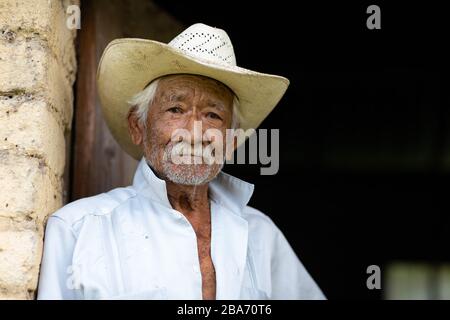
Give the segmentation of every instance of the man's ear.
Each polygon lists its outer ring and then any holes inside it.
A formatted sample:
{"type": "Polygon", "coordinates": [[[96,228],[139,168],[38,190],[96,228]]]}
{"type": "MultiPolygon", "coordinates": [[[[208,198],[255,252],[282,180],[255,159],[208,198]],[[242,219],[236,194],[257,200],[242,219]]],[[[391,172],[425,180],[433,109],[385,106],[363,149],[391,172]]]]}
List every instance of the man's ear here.
{"type": "Polygon", "coordinates": [[[128,128],[132,141],[135,145],[141,145],[143,141],[143,135],[145,134],[144,129],[136,113],[136,106],[132,106],[129,111],[127,116],[128,124],[128,128]]]}

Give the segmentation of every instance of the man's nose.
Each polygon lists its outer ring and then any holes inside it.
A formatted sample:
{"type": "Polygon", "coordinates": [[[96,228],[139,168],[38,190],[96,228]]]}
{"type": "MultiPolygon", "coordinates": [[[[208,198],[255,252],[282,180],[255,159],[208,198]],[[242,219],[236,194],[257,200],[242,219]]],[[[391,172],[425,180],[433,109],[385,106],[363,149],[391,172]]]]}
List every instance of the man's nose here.
{"type": "Polygon", "coordinates": [[[206,127],[202,120],[201,113],[196,111],[194,111],[189,117],[186,122],[185,129],[189,131],[191,139],[191,144],[194,144],[205,143],[204,138],[203,140],[203,135],[206,129],[206,127]]]}

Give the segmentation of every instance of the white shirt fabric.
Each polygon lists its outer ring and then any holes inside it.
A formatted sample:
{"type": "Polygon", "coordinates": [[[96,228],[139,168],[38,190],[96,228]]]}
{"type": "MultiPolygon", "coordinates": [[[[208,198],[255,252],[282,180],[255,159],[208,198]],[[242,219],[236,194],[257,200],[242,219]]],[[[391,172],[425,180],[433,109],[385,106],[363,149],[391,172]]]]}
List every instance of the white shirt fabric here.
{"type": "MultiPolygon", "coordinates": [[[[73,202],[60,209],[49,218],[45,234],[44,248],[37,299],[202,299],[202,281],[198,256],[196,235],[191,225],[182,213],[172,208],[167,196],[165,181],[158,178],[143,158],[137,169],[132,185],[73,202]]],[[[247,205],[254,189],[253,185],[222,172],[209,184],[211,215],[211,255],[216,275],[216,299],[325,299],[324,295],[305,269],[282,233],[268,216],[247,205]]]]}

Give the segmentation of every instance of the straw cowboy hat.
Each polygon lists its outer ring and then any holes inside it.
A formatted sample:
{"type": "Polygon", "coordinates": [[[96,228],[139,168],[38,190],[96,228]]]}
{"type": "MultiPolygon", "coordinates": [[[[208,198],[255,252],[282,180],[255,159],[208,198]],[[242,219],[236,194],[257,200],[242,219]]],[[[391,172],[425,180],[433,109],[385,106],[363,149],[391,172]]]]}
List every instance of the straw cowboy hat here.
{"type": "Polygon", "coordinates": [[[289,84],[289,80],[280,76],[261,73],[242,68],[237,66],[232,44],[226,32],[220,29],[197,23],[188,28],[167,44],[147,39],[125,38],[112,41],[103,52],[97,71],[97,87],[104,117],[115,139],[127,153],[137,159],[142,158],[142,152],[139,147],[133,144],[128,132],[127,115],[130,107],[128,101],[136,94],[141,91],[152,81],[161,76],[172,74],[190,74],[206,76],[217,80],[229,87],[238,98],[240,107],[237,115],[241,129],[257,128],[277,104],[284,94],[289,84]]]}

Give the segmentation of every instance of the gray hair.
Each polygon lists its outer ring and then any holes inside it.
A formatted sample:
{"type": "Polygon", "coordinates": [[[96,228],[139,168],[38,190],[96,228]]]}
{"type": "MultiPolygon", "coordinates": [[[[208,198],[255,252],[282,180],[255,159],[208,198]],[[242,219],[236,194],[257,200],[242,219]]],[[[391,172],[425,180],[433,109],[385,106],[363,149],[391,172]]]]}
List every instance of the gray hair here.
{"type": "MultiPolygon", "coordinates": [[[[146,122],[150,105],[152,104],[155,97],[160,79],[158,78],[150,83],[145,89],[140,92],[136,94],[128,101],[129,105],[136,108],[135,112],[139,121],[141,125],[146,126],[146,122]]],[[[239,101],[235,94],[233,94],[233,101],[232,120],[231,129],[237,129],[239,125],[239,101]]]]}

